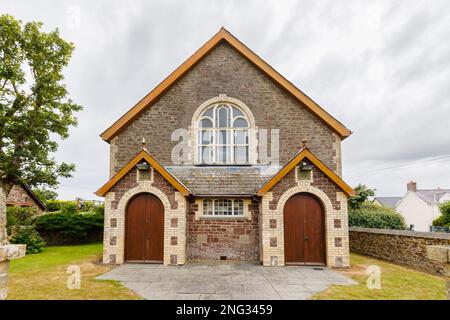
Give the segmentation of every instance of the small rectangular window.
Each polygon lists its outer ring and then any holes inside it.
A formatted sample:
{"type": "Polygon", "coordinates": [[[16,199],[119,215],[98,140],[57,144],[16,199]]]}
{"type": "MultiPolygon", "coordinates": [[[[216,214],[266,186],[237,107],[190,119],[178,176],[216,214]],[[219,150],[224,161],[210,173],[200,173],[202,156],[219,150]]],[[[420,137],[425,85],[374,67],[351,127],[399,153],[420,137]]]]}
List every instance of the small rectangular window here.
{"type": "Polygon", "coordinates": [[[203,216],[221,217],[244,216],[244,207],[242,199],[204,199],[203,202],[203,216]]]}

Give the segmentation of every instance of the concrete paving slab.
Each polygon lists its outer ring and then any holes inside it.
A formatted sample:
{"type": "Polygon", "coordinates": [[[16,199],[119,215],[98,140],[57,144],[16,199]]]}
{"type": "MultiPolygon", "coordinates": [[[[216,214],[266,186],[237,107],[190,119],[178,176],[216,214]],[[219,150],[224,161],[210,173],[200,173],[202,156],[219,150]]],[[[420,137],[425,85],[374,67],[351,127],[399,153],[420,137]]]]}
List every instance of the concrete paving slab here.
{"type": "Polygon", "coordinates": [[[332,285],[353,285],[354,281],[335,271],[325,268],[316,268],[308,266],[272,267],[264,267],[250,263],[229,263],[221,264],[217,262],[193,262],[180,267],[144,264],[124,264],[96,278],[102,280],[116,280],[145,299],[156,300],[200,299],[207,300],[271,300],[286,299],[301,300],[310,298],[313,294],[325,290],[332,285]]]}

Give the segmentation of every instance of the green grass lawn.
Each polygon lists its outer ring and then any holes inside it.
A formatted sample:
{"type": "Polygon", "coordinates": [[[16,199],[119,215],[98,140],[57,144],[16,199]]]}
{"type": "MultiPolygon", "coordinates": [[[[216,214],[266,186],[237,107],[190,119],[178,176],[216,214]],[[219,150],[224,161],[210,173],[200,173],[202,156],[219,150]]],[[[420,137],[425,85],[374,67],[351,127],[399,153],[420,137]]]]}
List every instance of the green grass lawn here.
{"type": "Polygon", "coordinates": [[[112,268],[109,266],[100,264],[100,260],[102,252],[102,243],[73,246],[46,247],[42,253],[28,255],[23,258],[11,261],[8,285],[8,300],[49,299],[54,300],[65,299],[76,300],[74,299],[93,300],[130,299],[140,299],[135,294],[124,287],[119,282],[111,281],[95,280],[95,277],[106,272],[112,268]],[[66,284],[69,274],[66,273],[68,265],[76,265],[80,267],[81,273],[81,289],[68,289],[66,284]]]}
{"type": "Polygon", "coordinates": [[[373,258],[351,253],[351,268],[340,272],[350,277],[359,284],[347,287],[341,286],[333,286],[322,292],[314,296],[313,299],[322,300],[365,300],[369,299],[380,300],[442,300],[446,298],[445,278],[431,275],[426,273],[414,270],[373,258]],[[366,268],[371,265],[376,265],[380,267],[381,271],[381,289],[375,289],[369,290],[367,287],[367,281],[366,268]]]}
{"type": "MultiPolygon", "coordinates": [[[[102,244],[94,244],[71,246],[47,247],[42,253],[30,255],[20,259],[11,261],[8,299],[14,300],[31,299],[83,299],[87,300],[110,299],[141,299],[119,283],[114,281],[95,280],[95,277],[110,270],[111,266],[99,264],[102,252],[102,244]],[[78,265],[81,270],[81,289],[69,290],[66,285],[68,274],[66,273],[68,265],[78,265]]],[[[431,275],[372,258],[356,254],[351,254],[351,269],[339,271],[353,279],[359,284],[352,286],[333,286],[313,297],[313,299],[431,299],[445,299],[445,278],[431,275]],[[381,269],[381,290],[369,290],[366,285],[367,278],[366,269],[370,265],[378,265],[381,269]]]]}

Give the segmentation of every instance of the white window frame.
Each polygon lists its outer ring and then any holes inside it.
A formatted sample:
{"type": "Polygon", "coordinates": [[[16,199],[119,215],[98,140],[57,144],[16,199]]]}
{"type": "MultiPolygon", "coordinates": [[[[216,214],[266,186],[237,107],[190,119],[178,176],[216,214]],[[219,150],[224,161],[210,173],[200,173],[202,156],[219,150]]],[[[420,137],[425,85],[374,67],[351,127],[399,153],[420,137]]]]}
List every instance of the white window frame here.
{"type": "Polygon", "coordinates": [[[219,219],[224,220],[222,219],[239,220],[251,220],[251,214],[248,208],[249,204],[251,203],[251,199],[243,198],[197,198],[195,201],[198,209],[195,215],[195,220],[204,219],[219,219]],[[212,201],[213,205],[212,209],[214,210],[214,204],[216,200],[229,200],[233,201],[232,204],[233,210],[234,212],[234,200],[238,200],[242,201],[243,206],[243,210],[242,214],[238,215],[215,215],[205,214],[203,204],[204,206],[204,200],[208,200],[212,201]]]}
{"type": "Polygon", "coordinates": [[[202,111],[197,120],[195,136],[195,153],[196,155],[195,160],[197,164],[214,165],[247,165],[251,163],[251,151],[250,146],[252,137],[250,133],[252,123],[244,110],[238,106],[232,103],[222,101],[213,104],[202,110],[202,111]],[[227,109],[227,121],[230,122],[227,127],[219,127],[217,115],[221,108],[227,109]],[[240,147],[246,149],[246,162],[240,162],[235,160],[235,149],[240,147]],[[219,161],[217,151],[220,147],[224,147],[226,151],[226,157],[225,162],[219,161]],[[246,143],[236,143],[236,132],[245,132],[246,143]],[[205,147],[210,149],[210,157],[211,161],[205,162],[202,158],[202,151],[205,147]],[[247,127],[234,127],[234,122],[239,119],[244,119],[247,123],[247,127]],[[226,143],[219,143],[218,134],[224,130],[226,133],[226,143]],[[210,141],[206,144],[203,143],[202,135],[204,131],[209,132],[210,141]],[[213,126],[211,127],[202,127],[201,124],[202,120],[208,120],[212,122],[213,126]],[[212,109],[212,117],[204,115],[205,113],[212,109]],[[234,108],[240,111],[241,115],[234,115],[234,108]]]}

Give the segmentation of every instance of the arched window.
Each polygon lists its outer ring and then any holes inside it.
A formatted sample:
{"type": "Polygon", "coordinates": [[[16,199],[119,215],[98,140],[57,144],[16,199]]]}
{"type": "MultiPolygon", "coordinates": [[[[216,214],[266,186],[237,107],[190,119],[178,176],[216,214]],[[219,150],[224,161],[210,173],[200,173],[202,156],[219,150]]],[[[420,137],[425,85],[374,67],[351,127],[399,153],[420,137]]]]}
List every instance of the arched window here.
{"type": "Polygon", "coordinates": [[[237,106],[231,103],[219,102],[208,107],[199,115],[197,126],[197,162],[205,164],[249,164],[249,121],[245,113],[237,106]]]}

